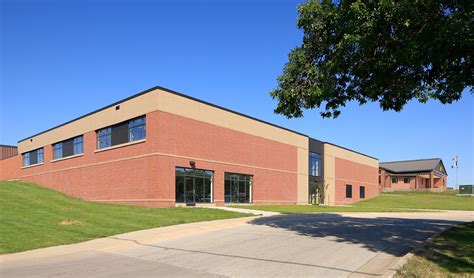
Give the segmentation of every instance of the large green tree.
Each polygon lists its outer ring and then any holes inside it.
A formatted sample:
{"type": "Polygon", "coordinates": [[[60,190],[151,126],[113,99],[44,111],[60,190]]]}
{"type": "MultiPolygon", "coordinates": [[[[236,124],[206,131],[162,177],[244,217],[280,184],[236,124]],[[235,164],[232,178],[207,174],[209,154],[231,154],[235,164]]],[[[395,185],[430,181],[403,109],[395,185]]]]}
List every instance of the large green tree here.
{"type": "Polygon", "coordinates": [[[304,31],[303,41],[302,45],[292,50],[282,73],[278,78],[278,87],[271,92],[271,96],[279,101],[275,112],[291,117],[301,117],[303,109],[322,108],[322,117],[337,117],[340,113],[340,108],[350,101],[356,101],[361,104],[368,102],[379,102],[382,109],[400,111],[408,101],[414,99],[423,103],[430,99],[435,99],[444,104],[459,100],[464,89],[472,94],[473,76],[472,59],[474,35],[473,27],[474,21],[473,0],[446,1],[438,0],[400,0],[336,1],[307,1],[298,7],[298,27],[304,31]]]}

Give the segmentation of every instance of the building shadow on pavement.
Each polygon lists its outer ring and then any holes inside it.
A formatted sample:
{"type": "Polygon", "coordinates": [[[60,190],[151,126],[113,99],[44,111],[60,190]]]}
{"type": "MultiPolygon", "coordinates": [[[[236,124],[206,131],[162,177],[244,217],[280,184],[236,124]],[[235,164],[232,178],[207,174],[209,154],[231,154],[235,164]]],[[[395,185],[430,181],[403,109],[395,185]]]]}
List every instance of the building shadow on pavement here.
{"type": "Polygon", "coordinates": [[[461,222],[444,220],[420,219],[414,219],[383,217],[370,218],[356,217],[349,217],[337,214],[327,213],[310,213],[306,214],[289,214],[258,218],[249,222],[254,225],[265,225],[270,227],[289,230],[303,236],[316,237],[327,237],[337,242],[344,242],[363,245],[361,246],[375,252],[382,252],[397,256],[402,256],[425,241],[429,237],[445,228],[461,222]]]}

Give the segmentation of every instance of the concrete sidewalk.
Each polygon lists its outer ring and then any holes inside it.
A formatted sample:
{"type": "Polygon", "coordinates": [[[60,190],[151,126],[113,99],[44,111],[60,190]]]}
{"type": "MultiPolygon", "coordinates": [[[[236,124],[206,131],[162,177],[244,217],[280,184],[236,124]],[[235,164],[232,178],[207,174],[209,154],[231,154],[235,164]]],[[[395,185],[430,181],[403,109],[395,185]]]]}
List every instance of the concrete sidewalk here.
{"type": "Polygon", "coordinates": [[[40,258],[59,256],[88,251],[93,250],[113,250],[128,247],[139,244],[146,244],[152,242],[157,242],[165,240],[177,239],[191,235],[204,232],[214,231],[222,229],[235,227],[246,224],[258,217],[254,217],[247,217],[208,221],[176,225],[136,231],[92,240],[73,244],[63,245],[37,249],[17,253],[0,255],[0,264],[4,264],[10,262],[40,258]]]}
{"type": "Polygon", "coordinates": [[[210,208],[223,210],[235,212],[252,214],[254,215],[266,217],[278,215],[282,214],[278,212],[265,211],[250,209],[240,208],[236,208],[224,206],[216,206],[214,207],[208,207],[210,208]]]}
{"type": "MultiPolygon", "coordinates": [[[[406,213],[335,213],[275,214],[265,217],[260,216],[193,223],[146,230],[113,236],[82,243],[47,248],[0,256],[0,277],[49,277],[53,276],[74,277],[158,277],[216,277],[220,276],[241,277],[286,277],[291,276],[314,277],[370,277],[381,276],[394,268],[403,256],[422,243],[431,236],[457,223],[474,220],[473,212],[408,212],[406,213]]],[[[245,211],[245,209],[224,208],[234,211],[245,211]]]]}

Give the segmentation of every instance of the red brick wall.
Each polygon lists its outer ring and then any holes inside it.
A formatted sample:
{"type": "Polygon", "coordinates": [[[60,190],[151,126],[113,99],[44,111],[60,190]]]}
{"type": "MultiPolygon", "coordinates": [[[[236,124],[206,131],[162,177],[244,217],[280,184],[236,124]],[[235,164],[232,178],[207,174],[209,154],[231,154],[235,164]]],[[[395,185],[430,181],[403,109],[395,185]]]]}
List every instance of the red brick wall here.
{"type": "Polygon", "coordinates": [[[434,179],[433,185],[435,185],[432,187],[436,188],[445,189],[447,188],[447,178],[445,177],[441,177],[443,178],[434,179]]]}
{"type": "Polygon", "coordinates": [[[379,169],[379,187],[382,188],[386,186],[387,186],[385,182],[386,178],[386,175],[385,170],[379,169]]]}
{"type": "Polygon", "coordinates": [[[15,156],[11,157],[1,160],[0,161],[0,180],[5,180],[14,179],[18,178],[21,165],[21,158],[20,154],[15,156]]]}
{"type": "Polygon", "coordinates": [[[391,187],[391,176],[387,175],[385,175],[385,186],[383,187],[391,187]]]}
{"type": "Polygon", "coordinates": [[[335,158],[335,204],[346,204],[360,201],[359,190],[360,186],[365,186],[365,200],[376,196],[379,194],[378,183],[378,175],[380,169],[340,158],[335,158]],[[352,198],[346,198],[346,184],[352,184],[352,198]]]}
{"type": "Polygon", "coordinates": [[[224,204],[224,171],[254,175],[253,184],[253,203],[296,203],[296,182],[297,154],[296,147],[201,122],[162,112],[157,111],[147,114],[147,131],[146,142],[140,143],[95,153],[96,136],[94,131],[84,134],[84,156],[52,162],[52,145],[45,146],[44,152],[45,164],[20,170],[20,179],[44,185],[77,197],[89,200],[110,201],[137,205],[160,206],[174,205],[175,195],[175,166],[189,167],[190,160],[196,161],[196,168],[214,171],[214,199],[217,204],[224,204]]]}
{"type": "Polygon", "coordinates": [[[392,179],[390,176],[391,188],[391,189],[395,191],[399,191],[415,189],[415,177],[407,177],[411,180],[410,181],[409,183],[404,183],[404,176],[398,176],[398,182],[396,183],[392,183],[391,180],[392,179]]]}

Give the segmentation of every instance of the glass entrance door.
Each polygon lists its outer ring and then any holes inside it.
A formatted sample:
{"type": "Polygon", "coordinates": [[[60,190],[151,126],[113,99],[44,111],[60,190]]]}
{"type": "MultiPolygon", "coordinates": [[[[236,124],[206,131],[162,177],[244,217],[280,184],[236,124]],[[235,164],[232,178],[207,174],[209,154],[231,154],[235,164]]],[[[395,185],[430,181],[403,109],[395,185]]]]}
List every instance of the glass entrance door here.
{"type": "Polygon", "coordinates": [[[185,181],[184,185],[185,191],[185,203],[188,204],[192,204],[196,203],[195,196],[195,181],[194,177],[185,177],[185,181]]]}
{"type": "Polygon", "coordinates": [[[179,203],[193,204],[196,203],[212,203],[212,196],[213,172],[209,171],[191,168],[176,167],[176,202],[179,203]]]}

